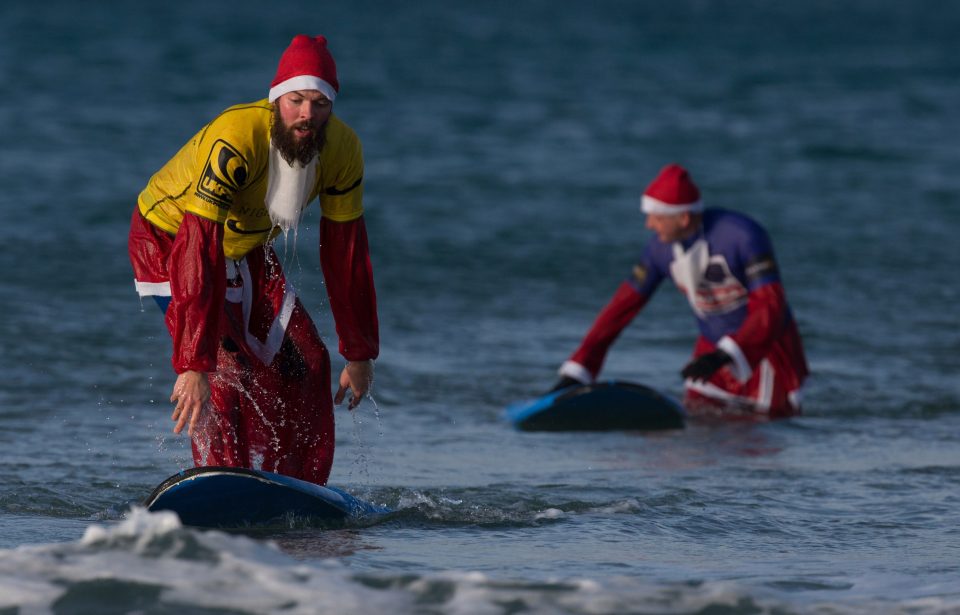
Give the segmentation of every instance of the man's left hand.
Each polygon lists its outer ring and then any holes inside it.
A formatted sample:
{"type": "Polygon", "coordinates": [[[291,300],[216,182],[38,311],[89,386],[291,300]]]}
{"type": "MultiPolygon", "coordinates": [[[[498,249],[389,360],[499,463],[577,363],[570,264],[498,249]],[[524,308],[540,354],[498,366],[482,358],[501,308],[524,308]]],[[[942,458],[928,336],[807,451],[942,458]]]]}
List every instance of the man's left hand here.
{"type": "Polygon", "coordinates": [[[349,411],[355,409],[372,388],[373,381],[374,365],[372,360],[365,361],[352,361],[348,362],[341,373],[339,381],[339,388],[334,398],[335,404],[339,405],[344,400],[347,390],[352,391],[348,406],[349,411]]]}
{"type": "Polygon", "coordinates": [[[732,358],[725,352],[721,350],[717,350],[698,357],[687,364],[683,369],[681,373],[684,378],[696,381],[707,381],[718,370],[728,363],[732,362],[732,358]]]}

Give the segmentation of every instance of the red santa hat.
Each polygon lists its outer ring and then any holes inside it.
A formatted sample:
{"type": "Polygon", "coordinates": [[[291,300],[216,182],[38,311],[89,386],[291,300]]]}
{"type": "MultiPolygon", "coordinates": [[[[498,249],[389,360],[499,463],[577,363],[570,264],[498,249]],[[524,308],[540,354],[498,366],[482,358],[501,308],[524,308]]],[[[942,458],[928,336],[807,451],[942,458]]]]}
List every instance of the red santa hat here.
{"type": "Polygon", "coordinates": [[[649,214],[667,215],[703,211],[703,206],[698,188],[693,182],[688,172],[678,164],[669,164],[662,169],[657,177],[651,182],[642,195],[641,204],[642,212],[649,214]]]}
{"type": "Polygon", "coordinates": [[[318,90],[331,101],[335,100],[339,87],[334,60],[327,47],[327,39],[323,36],[312,37],[300,34],[294,37],[281,57],[275,77],[271,83],[268,98],[271,103],[284,94],[292,91],[305,90],[318,90]]]}

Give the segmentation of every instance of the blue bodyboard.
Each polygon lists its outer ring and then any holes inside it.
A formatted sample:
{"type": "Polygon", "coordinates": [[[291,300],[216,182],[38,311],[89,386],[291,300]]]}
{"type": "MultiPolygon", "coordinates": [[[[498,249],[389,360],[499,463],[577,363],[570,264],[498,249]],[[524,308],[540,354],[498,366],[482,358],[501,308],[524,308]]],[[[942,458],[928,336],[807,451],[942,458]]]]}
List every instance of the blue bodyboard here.
{"type": "Polygon", "coordinates": [[[623,381],[612,380],[588,385],[576,385],[548,393],[538,398],[512,404],[506,408],[505,417],[518,429],[526,431],[566,431],[657,430],[680,429],[685,427],[685,412],[680,403],[650,387],[623,381]]]}
{"type": "Polygon", "coordinates": [[[177,513],[183,525],[213,528],[235,528],[267,525],[291,519],[331,522],[357,520],[368,516],[387,514],[389,509],[366,502],[336,488],[319,485],[287,476],[263,471],[229,467],[210,466],[193,468],[179,472],[162,482],[143,503],[149,511],[169,510],[177,513]]]}

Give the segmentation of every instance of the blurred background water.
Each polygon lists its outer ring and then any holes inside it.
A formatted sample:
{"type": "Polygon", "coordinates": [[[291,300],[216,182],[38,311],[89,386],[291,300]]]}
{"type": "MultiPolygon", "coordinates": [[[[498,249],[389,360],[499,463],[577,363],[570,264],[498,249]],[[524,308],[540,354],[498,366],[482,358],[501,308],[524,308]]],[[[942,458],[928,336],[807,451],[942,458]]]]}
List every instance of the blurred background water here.
{"type": "MultiPolygon", "coordinates": [[[[74,3],[57,0],[43,3],[11,2],[0,7],[0,210],[3,214],[0,424],[0,612],[373,613],[655,613],[960,613],[960,398],[957,312],[960,61],[956,48],[960,7],[946,0],[776,3],[729,0],[444,3],[330,2],[74,3]],[[382,342],[374,399],[352,415],[338,409],[338,448],[331,483],[398,511],[377,525],[225,534],[179,528],[168,517],[127,511],[165,477],[191,465],[188,442],[169,433],[170,347],[158,311],[135,296],[125,245],[129,214],[144,182],[201,126],[226,106],[265,97],[281,51],[298,32],[328,35],[342,82],[336,110],[365,142],[367,219],[380,303],[382,342]],[[638,195],[662,165],[675,160],[690,168],[708,204],[741,209],[770,230],[812,367],[803,418],[763,425],[690,424],[686,430],[659,434],[537,434],[514,432],[500,417],[506,404],[544,391],[646,242],[638,195]]],[[[665,286],[612,350],[604,375],[639,381],[674,395],[696,331],[680,293],[665,286]]],[[[315,209],[295,240],[281,247],[287,270],[331,349],[337,346],[317,260],[315,209]]]]}

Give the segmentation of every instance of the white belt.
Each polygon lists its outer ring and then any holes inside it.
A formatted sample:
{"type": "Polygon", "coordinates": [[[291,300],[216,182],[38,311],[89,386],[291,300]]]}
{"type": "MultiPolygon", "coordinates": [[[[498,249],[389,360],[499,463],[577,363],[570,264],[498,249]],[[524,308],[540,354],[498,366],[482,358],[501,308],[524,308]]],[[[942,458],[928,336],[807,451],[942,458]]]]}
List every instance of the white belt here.
{"type": "Polygon", "coordinates": [[[759,365],[760,375],[759,387],[755,398],[742,397],[731,393],[709,382],[687,379],[684,384],[687,389],[695,391],[707,397],[723,401],[749,405],[753,407],[756,413],[767,413],[771,407],[775,375],[772,367],[767,359],[763,359],[759,365]]]}

